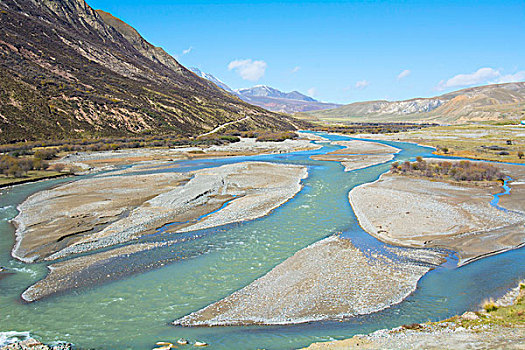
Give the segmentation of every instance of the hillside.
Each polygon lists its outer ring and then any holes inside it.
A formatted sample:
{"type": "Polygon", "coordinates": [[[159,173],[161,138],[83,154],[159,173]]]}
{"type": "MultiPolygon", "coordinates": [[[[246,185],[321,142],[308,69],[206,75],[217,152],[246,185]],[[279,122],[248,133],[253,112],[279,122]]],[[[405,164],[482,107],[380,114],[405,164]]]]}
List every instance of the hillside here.
{"type": "Polygon", "coordinates": [[[322,120],[345,122],[403,122],[407,121],[416,122],[432,122],[456,124],[469,122],[513,120],[525,118],[525,82],[498,84],[469,88],[430,98],[419,98],[402,101],[374,101],[353,103],[339,108],[323,111],[310,112],[303,117],[315,117],[322,120]]]}
{"type": "Polygon", "coordinates": [[[95,11],[82,0],[0,0],[0,143],[23,140],[115,136],[149,133],[156,134],[168,133],[189,136],[203,133],[225,123],[242,119],[236,126],[243,129],[257,128],[281,130],[290,130],[303,124],[288,117],[279,115],[248,104],[189,71],[163,50],[150,44],[132,27],[103,11],[95,11]]]}

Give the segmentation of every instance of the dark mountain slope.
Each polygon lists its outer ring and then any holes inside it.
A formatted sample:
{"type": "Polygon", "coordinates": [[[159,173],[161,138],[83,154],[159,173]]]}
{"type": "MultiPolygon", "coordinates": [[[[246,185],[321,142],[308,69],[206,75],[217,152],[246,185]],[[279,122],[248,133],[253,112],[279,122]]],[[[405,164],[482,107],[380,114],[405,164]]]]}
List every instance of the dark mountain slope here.
{"type": "Polygon", "coordinates": [[[108,14],[101,16],[82,0],[0,0],[0,142],[28,139],[117,136],[139,133],[174,133],[186,136],[199,134],[224,123],[250,117],[236,126],[242,128],[260,128],[280,130],[289,130],[302,123],[248,104],[220,89],[189,71],[161,49],[146,42],[134,29],[108,14]]]}

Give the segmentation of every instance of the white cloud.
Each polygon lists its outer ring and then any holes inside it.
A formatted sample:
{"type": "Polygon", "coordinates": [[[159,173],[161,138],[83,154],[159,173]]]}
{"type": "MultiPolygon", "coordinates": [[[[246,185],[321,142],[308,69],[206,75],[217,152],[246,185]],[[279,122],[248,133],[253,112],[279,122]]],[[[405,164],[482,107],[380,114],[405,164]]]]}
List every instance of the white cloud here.
{"type": "Polygon", "coordinates": [[[299,71],[301,68],[300,66],[297,66],[295,67],[291,70],[292,75],[293,74],[299,71]]]}
{"type": "Polygon", "coordinates": [[[307,90],[307,95],[311,97],[314,97],[317,93],[317,89],[314,87],[311,88],[307,90]]]}
{"type": "Polygon", "coordinates": [[[404,70],[400,73],[399,74],[397,77],[398,80],[400,80],[407,77],[411,74],[411,71],[407,69],[404,70]]]}
{"type": "Polygon", "coordinates": [[[245,59],[243,60],[235,60],[229,63],[228,68],[230,70],[234,70],[240,75],[242,79],[252,81],[256,81],[260,79],[265,73],[267,67],[267,63],[261,60],[254,61],[250,59],[245,59]]]}
{"type": "Polygon", "coordinates": [[[193,49],[194,48],[190,46],[188,49],[183,50],[182,55],[185,55],[190,53],[193,49]]]}
{"type": "Polygon", "coordinates": [[[476,72],[468,74],[459,74],[451,78],[446,81],[441,81],[436,88],[439,90],[444,90],[448,88],[460,87],[479,84],[498,81],[496,79],[501,77],[501,73],[497,70],[489,67],[484,68],[479,68],[476,72]]]}
{"type": "Polygon", "coordinates": [[[520,71],[513,74],[503,75],[498,78],[497,82],[499,83],[503,83],[516,82],[525,81],[525,71],[520,71]]]}
{"type": "Polygon", "coordinates": [[[371,84],[366,80],[360,80],[355,83],[355,88],[359,89],[363,89],[369,86],[371,84]]]}

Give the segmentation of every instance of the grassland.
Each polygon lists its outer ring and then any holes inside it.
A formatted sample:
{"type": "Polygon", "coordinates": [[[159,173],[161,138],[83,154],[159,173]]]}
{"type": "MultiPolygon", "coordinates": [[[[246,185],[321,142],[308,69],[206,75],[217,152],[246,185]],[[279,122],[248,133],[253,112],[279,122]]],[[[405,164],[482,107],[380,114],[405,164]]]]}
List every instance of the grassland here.
{"type": "Polygon", "coordinates": [[[431,127],[425,128],[418,130],[387,134],[383,135],[369,134],[360,134],[359,137],[400,141],[414,142],[425,145],[431,146],[437,148],[433,154],[503,162],[525,163],[525,157],[519,158],[520,151],[525,153],[525,126],[509,124],[505,125],[483,124],[470,124],[468,125],[455,125],[431,127]]]}

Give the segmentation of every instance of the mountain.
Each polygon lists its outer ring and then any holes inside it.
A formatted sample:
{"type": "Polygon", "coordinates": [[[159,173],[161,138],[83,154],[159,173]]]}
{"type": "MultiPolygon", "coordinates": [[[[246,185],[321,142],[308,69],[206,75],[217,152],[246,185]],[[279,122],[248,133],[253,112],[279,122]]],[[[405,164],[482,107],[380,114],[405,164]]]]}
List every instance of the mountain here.
{"type": "Polygon", "coordinates": [[[230,93],[236,95],[236,92],[231,89],[230,87],[220,80],[214,76],[210,74],[203,72],[199,69],[195,67],[188,67],[188,69],[200,77],[205,79],[213,83],[217,86],[230,93]]]}
{"type": "Polygon", "coordinates": [[[267,97],[272,98],[285,99],[289,99],[301,101],[312,102],[319,102],[314,99],[305,95],[295,91],[288,93],[282,92],[276,89],[263,85],[258,85],[251,88],[240,89],[236,91],[239,95],[249,98],[267,97]]]}
{"type": "Polygon", "coordinates": [[[251,88],[241,89],[234,91],[238,96],[245,101],[264,108],[271,111],[291,114],[295,113],[336,108],[342,105],[320,102],[297,91],[294,91],[287,93],[268,86],[259,85],[251,88]]]}
{"type": "Polygon", "coordinates": [[[265,109],[279,113],[284,113],[293,114],[301,112],[317,111],[336,108],[340,106],[339,104],[327,103],[316,101],[306,101],[299,99],[281,98],[262,96],[247,96],[241,95],[240,98],[249,103],[265,108],[265,109]]]}
{"type": "Polygon", "coordinates": [[[402,101],[374,101],[354,103],[330,110],[310,112],[304,117],[312,116],[322,120],[349,122],[432,122],[456,124],[471,122],[519,119],[525,117],[525,81],[516,83],[496,84],[469,88],[430,98],[418,98],[402,101]]]}
{"type": "Polygon", "coordinates": [[[197,75],[210,81],[224,90],[239,97],[246,102],[266,109],[273,112],[293,114],[293,113],[329,109],[342,106],[338,104],[320,102],[297,91],[286,93],[268,86],[260,85],[249,88],[234,90],[217,78],[211,74],[202,72],[199,68],[193,67],[188,68],[197,75]]]}
{"type": "Polygon", "coordinates": [[[0,142],[11,142],[19,140],[117,136],[170,133],[185,136],[195,135],[211,130],[219,125],[242,119],[235,128],[252,129],[292,130],[305,124],[290,117],[270,112],[242,101],[188,70],[162,49],[149,43],[132,27],[108,13],[94,10],[82,0],[0,0],[0,142]]]}

